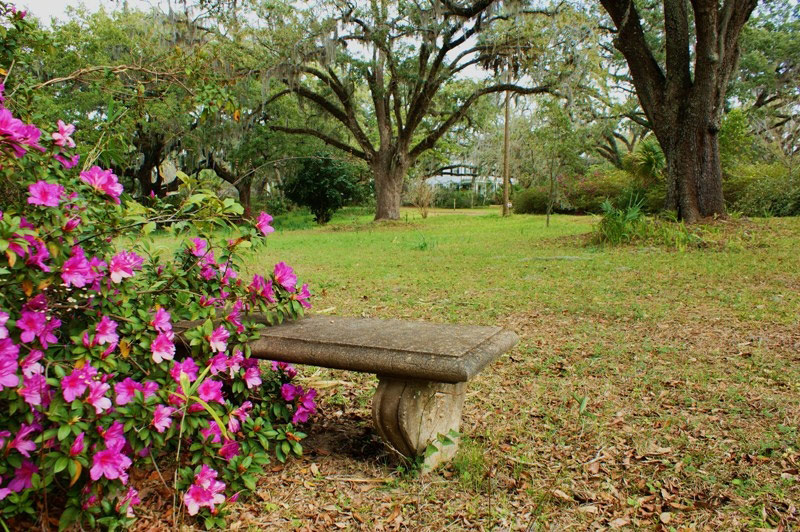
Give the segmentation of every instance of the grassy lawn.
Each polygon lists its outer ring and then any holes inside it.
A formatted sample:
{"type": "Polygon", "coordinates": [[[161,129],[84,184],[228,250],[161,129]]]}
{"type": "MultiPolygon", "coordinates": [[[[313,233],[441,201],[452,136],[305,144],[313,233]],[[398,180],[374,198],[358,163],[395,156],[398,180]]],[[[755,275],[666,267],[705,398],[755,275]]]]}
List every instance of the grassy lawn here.
{"type": "Polygon", "coordinates": [[[368,212],[346,211],[325,228],[310,227],[301,216],[279,221],[266,251],[247,262],[250,273],[269,270],[278,259],[289,262],[316,293],[315,308],[337,314],[504,326],[519,333],[521,342],[470,384],[462,427],[464,441],[454,463],[420,478],[387,453],[371,430],[370,399],[376,380],[371,376],[305,367],[302,378],[321,387],[322,411],[310,427],[306,457],[267,470],[255,497],[233,510],[232,529],[468,529],[557,530],[608,527],[638,529],[722,529],[800,527],[800,240],[800,219],[743,220],[719,223],[705,230],[710,247],[681,252],[657,247],[594,248],[586,245],[592,218],[555,215],[549,229],[540,216],[499,217],[495,208],[469,211],[436,211],[424,221],[412,210],[401,223],[372,224],[368,212]]]}

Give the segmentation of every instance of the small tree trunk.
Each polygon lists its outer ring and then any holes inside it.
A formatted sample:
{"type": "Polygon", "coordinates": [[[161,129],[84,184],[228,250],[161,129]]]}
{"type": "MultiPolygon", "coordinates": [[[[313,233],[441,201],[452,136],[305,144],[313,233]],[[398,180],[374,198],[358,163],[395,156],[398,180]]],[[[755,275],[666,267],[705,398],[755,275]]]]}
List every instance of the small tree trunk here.
{"type": "Polygon", "coordinates": [[[243,218],[252,218],[251,196],[252,192],[252,176],[241,179],[235,186],[239,196],[239,202],[242,206],[244,210],[243,214],[243,218]]]}
{"type": "Polygon", "coordinates": [[[717,129],[708,121],[690,117],[681,121],[668,132],[668,138],[660,144],[666,147],[665,153],[667,161],[667,182],[668,186],[666,207],[677,212],[679,218],[691,224],[705,217],[725,214],[722,186],[722,178],[717,129]]]}
{"type": "Polygon", "coordinates": [[[509,175],[510,139],[510,92],[506,90],[505,107],[504,132],[503,170],[503,203],[502,214],[504,217],[509,216],[509,195],[510,179],[509,175]]]}
{"type": "Polygon", "coordinates": [[[551,169],[550,175],[550,179],[548,196],[548,200],[546,214],[546,227],[549,227],[550,221],[550,217],[553,207],[554,203],[555,187],[555,179],[553,171],[551,169]]]}

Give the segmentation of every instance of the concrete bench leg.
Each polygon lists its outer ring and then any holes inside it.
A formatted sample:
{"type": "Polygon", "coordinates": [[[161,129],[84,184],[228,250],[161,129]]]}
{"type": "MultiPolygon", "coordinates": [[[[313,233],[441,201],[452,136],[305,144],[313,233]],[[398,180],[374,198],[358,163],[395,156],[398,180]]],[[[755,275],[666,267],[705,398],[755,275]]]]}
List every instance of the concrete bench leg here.
{"type": "MultiPolygon", "coordinates": [[[[446,435],[452,430],[458,432],[465,396],[466,383],[449,384],[445,383],[408,380],[379,376],[379,384],[373,400],[373,420],[378,433],[398,451],[409,458],[423,456],[429,443],[433,442],[439,434],[446,435]]],[[[425,459],[425,464],[432,468],[451,459],[457,450],[457,440],[455,445],[442,446],[440,442],[435,443],[440,450],[425,459]]]]}

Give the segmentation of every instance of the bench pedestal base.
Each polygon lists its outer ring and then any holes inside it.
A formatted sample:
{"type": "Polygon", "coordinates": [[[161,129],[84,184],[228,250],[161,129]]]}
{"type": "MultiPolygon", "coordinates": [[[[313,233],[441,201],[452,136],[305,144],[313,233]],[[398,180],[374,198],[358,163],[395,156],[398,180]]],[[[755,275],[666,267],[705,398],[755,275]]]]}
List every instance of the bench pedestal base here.
{"type": "Polygon", "coordinates": [[[458,433],[465,396],[466,383],[455,384],[399,379],[379,375],[379,384],[373,400],[373,419],[376,429],[383,439],[405,456],[411,458],[423,456],[429,444],[433,443],[439,450],[425,458],[425,465],[432,468],[451,459],[457,450],[457,438],[452,438],[456,444],[444,445],[436,439],[438,435],[448,435],[452,430],[458,433]]]}

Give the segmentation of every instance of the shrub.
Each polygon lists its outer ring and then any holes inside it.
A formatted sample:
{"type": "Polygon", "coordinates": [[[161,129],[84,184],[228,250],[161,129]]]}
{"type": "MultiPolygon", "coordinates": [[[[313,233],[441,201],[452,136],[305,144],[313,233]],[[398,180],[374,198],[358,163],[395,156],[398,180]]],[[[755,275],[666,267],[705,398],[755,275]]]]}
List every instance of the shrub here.
{"type": "Polygon", "coordinates": [[[296,372],[288,365],[276,364],[264,374],[251,354],[247,342],[259,335],[253,312],[263,313],[269,323],[300,316],[310,294],[288,265],[279,262],[272,273],[245,283],[238,275],[242,252],[258,245],[271,230],[269,216],[262,212],[255,226],[238,224],[243,209],[232,199],[222,199],[185,177],[180,200],[173,205],[155,199],[149,208],[129,199],[114,173],[96,166],[79,172],[72,136],[74,128],[60,121],[52,134],[41,135],[40,129],[17,118],[0,103],[0,185],[6,194],[0,219],[0,435],[0,514],[14,529],[22,518],[40,519],[41,502],[46,496],[52,510],[60,508],[60,529],[76,523],[81,527],[113,529],[130,523],[140,499],[129,478],[130,471],[168,456],[176,465],[174,484],[189,515],[201,514],[207,527],[222,525],[226,500],[255,488],[255,477],[273,453],[279,461],[302,452],[300,426],[314,410],[314,390],[305,391],[289,382],[296,372]],[[183,241],[170,259],[155,253],[146,238],[158,225],[183,241]],[[215,244],[210,236],[220,228],[239,231],[235,238],[215,244]],[[189,240],[184,233],[193,226],[202,234],[189,240]]]}
{"type": "Polygon", "coordinates": [[[512,203],[514,213],[519,214],[546,214],[548,203],[548,189],[544,186],[532,186],[527,189],[521,190],[514,195],[512,203]]]}
{"type": "Polygon", "coordinates": [[[481,194],[477,194],[470,190],[459,190],[451,188],[442,188],[436,191],[434,204],[438,207],[443,208],[470,208],[489,204],[489,198],[481,194]]]}
{"type": "Polygon", "coordinates": [[[630,242],[638,236],[642,236],[646,228],[646,219],[641,208],[642,200],[632,201],[622,208],[614,207],[610,201],[606,200],[602,205],[603,214],[599,224],[595,228],[595,242],[600,243],[608,243],[614,245],[630,242]]]}
{"type": "Polygon", "coordinates": [[[592,172],[585,176],[575,176],[568,185],[566,194],[568,202],[576,213],[591,213],[596,214],[604,212],[603,205],[606,200],[616,203],[622,194],[633,182],[633,177],[627,172],[615,169],[607,170],[603,169],[592,172]]]}
{"type": "Polygon", "coordinates": [[[358,170],[354,165],[323,153],[319,153],[312,157],[305,160],[299,172],[284,183],[286,197],[299,205],[308,207],[318,224],[325,224],[331,220],[334,212],[350,202],[358,200],[366,195],[363,187],[358,183],[358,170]]]}
{"type": "Polygon", "coordinates": [[[791,216],[800,215],[800,175],[791,175],[785,167],[779,164],[754,164],[734,167],[723,184],[726,202],[733,209],[739,211],[748,216],[791,216]]]}
{"type": "Polygon", "coordinates": [[[657,140],[652,136],[640,141],[636,146],[633,151],[626,156],[624,162],[625,169],[638,179],[639,183],[644,186],[648,186],[660,181],[663,177],[663,173],[666,167],[666,158],[657,140]]]}
{"type": "Polygon", "coordinates": [[[418,209],[423,219],[427,218],[429,209],[434,204],[436,197],[437,190],[422,179],[417,179],[410,183],[406,196],[406,202],[418,209]]]}

